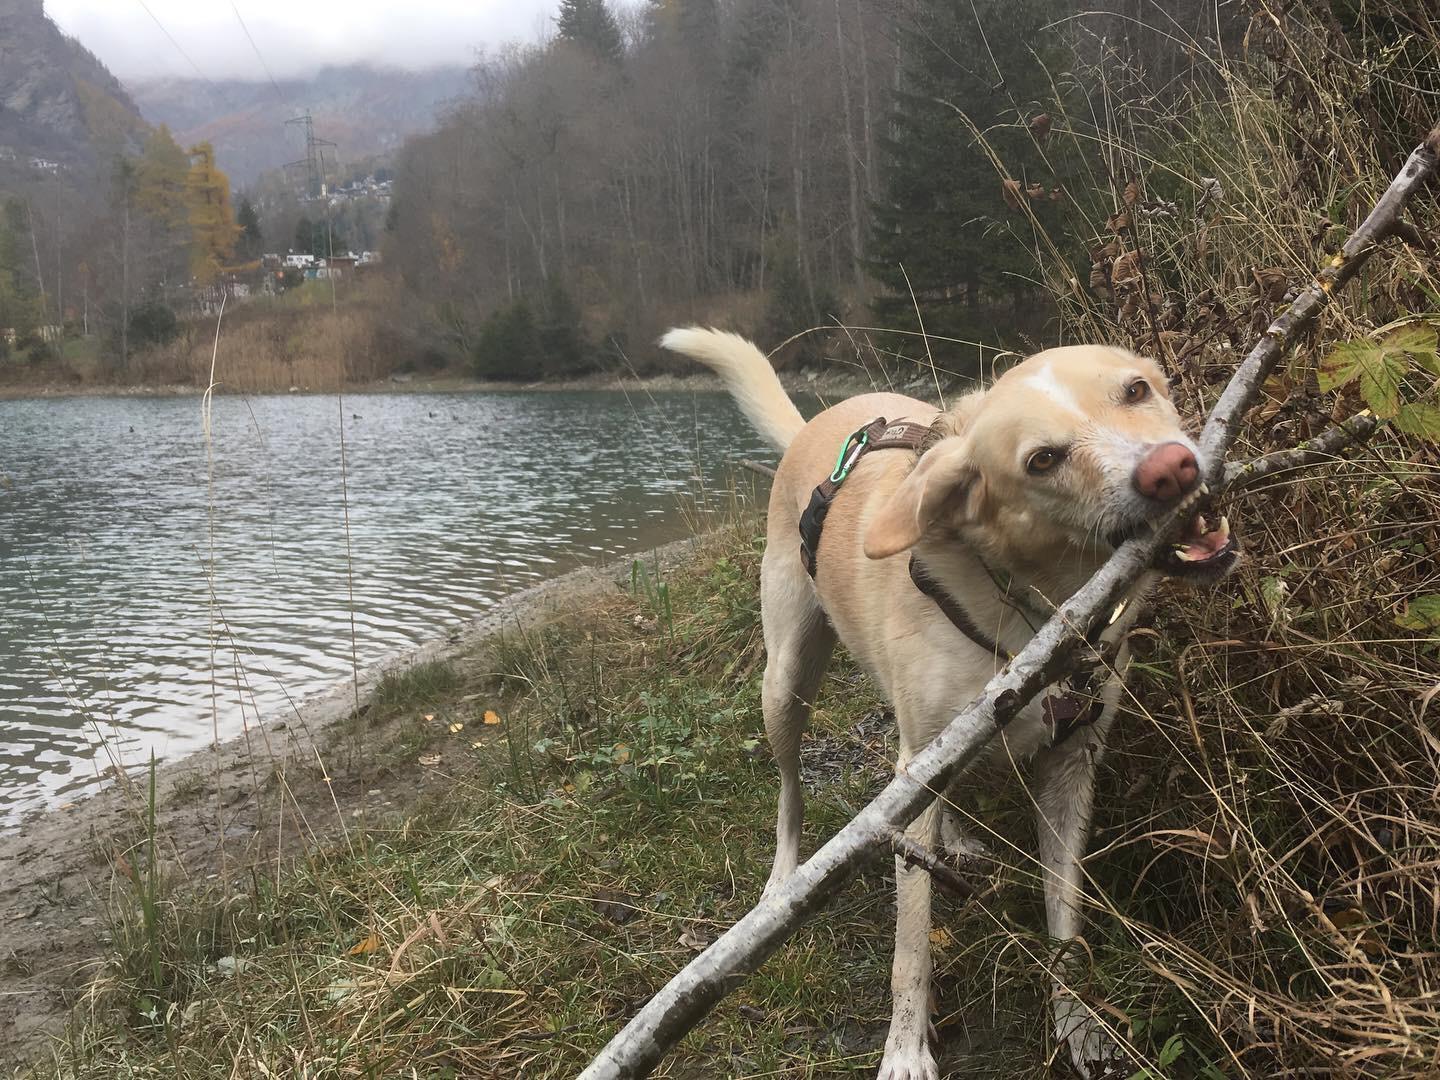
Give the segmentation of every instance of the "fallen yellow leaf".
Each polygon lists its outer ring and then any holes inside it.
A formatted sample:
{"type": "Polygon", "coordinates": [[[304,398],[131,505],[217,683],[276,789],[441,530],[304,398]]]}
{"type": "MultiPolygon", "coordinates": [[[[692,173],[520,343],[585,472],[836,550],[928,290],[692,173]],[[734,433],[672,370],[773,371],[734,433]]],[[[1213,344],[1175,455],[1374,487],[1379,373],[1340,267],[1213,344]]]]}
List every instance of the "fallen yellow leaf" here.
{"type": "Polygon", "coordinates": [[[502,724],[502,719],[498,713],[492,710],[486,710],[483,715],[483,724],[491,726],[502,724]]]}
{"type": "Polygon", "coordinates": [[[931,944],[942,948],[947,947],[953,943],[953,938],[949,931],[942,927],[936,927],[930,931],[928,937],[931,944]]]}
{"type": "Polygon", "coordinates": [[[448,726],[449,733],[454,734],[461,732],[465,726],[463,722],[453,722],[448,726]]]}
{"type": "Polygon", "coordinates": [[[418,759],[418,763],[423,766],[432,767],[440,764],[442,759],[440,754],[437,753],[433,754],[427,754],[421,755],[418,759]]]}
{"type": "Polygon", "coordinates": [[[472,749],[478,749],[482,748],[485,744],[483,740],[472,741],[471,746],[472,749]]]}
{"type": "Polygon", "coordinates": [[[631,752],[629,748],[623,744],[616,744],[613,761],[617,764],[625,764],[631,759],[631,752]]]}
{"type": "Polygon", "coordinates": [[[375,934],[370,934],[348,949],[346,955],[352,956],[365,955],[375,952],[380,948],[381,942],[379,936],[375,934]]]}
{"type": "Polygon", "coordinates": [[[435,714],[424,714],[423,719],[427,722],[432,722],[435,718],[435,714]]]}

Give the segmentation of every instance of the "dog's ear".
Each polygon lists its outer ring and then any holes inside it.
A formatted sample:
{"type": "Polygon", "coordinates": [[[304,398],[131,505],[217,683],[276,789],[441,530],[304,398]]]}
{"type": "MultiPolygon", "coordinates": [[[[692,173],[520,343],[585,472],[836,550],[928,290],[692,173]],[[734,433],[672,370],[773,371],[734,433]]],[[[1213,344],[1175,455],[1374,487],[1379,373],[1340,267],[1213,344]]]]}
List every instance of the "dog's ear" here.
{"type": "Polygon", "coordinates": [[[943,514],[951,514],[957,521],[973,518],[977,510],[982,481],[971,460],[967,441],[959,436],[944,439],[922,456],[913,471],[881,507],[867,528],[864,539],[864,553],[870,560],[887,558],[911,548],[943,514]]]}

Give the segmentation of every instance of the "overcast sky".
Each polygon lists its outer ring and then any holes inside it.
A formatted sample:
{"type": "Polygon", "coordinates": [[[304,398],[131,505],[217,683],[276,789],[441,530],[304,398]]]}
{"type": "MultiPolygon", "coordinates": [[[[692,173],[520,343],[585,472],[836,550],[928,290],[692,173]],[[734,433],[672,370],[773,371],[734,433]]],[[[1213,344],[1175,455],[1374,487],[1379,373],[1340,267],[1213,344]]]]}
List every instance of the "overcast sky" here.
{"type": "Polygon", "coordinates": [[[369,60],[414,69],[472,61],[478,49],[517,40],[535,40],[552,17],[559,0],[233,0],[188,0],[45,0],[46,11],[65,32],[77,38],[122,79],[156,75],[195,75],[187,56],[209,77],[264,78],[264,71],[236,16],[237,8],[265,61],[277,77],[298,75],[325,64],[369,60]],[[156,19],[179,45],[171,44],[156,19]]]}

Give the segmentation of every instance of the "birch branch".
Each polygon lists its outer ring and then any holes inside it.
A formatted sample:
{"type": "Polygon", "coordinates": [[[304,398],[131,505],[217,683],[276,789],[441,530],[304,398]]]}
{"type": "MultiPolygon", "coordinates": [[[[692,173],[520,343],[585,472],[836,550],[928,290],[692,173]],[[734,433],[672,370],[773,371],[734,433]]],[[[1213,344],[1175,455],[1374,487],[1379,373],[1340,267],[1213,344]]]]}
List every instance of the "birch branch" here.
{"type": "MultiPolygon", "coordinates": [[[[1175,535],[1192,507],[1171,512],[1148,536],[1127,540],[1092,578],[1056,611],[1030,642],[945,729],[848,824],[794,872],[785,884],[762,897],[755,907],[668,982],[607,1045],[581,1075],[580,1080],[627,1080],[648,1075],[669,1049],[688,1033],[721,998],[734,989],[806,921],[824,906],[875,851],[891,848],[893,834],[913,821],[1035,695],[1093,652],[1083,641],[1088,628],[1110,613],[1175,535]]],[[[1396,233],[1406,201],[1435,171],[1440,148],[1439,125],[1409,158],[1363,223],[1317,277],[1271,325],[1242,362],[1210,414],[1199,441],[1207,468],[1204,479],[1214,494],[1224,485],[1225,454],[1266,377],[1293,341],[1311,325],[1333,295],[1358,273],[1380,242],[1396,233]]]]}
{"type": "Polygon", "coordinates": [[[1382,425],[1379,419],[1366,409],[1335,425],[1318,435],[1292,448],[1257,457],[1248,462],[1227,464],[1224,473],[1224,483],[1227,490],[1233,493],[1251,488],[1264,478],[1276,474],[1334,461],[1339,451],[1368,438],[1382,425]]]}
{"type": "Polygon", "coordinates": [[[762,476],[773,479],[776,474],[776,468],[763,463],[748,459],[741,459],[736,463],[744,468],[762,476]]]}

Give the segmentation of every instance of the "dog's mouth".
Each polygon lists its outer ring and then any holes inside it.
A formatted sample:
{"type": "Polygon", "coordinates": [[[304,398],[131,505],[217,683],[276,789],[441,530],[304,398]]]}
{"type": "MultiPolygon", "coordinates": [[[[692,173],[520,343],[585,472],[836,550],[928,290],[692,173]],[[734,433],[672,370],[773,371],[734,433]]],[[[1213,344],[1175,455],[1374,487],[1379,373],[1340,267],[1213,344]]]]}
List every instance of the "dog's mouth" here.
{"type": "MultiPolygon", "coordinates": [[[[1216,580],[1230,570],[1238,559],[1240,548],[1236,539],[1232,536],[1228,519],[1221,514],[1211,519],[1198,509],[1187,522],[1176,541],[1158,553],[1151,567],[1169,576],[1192,580],[1216,580]]],[[[1108,539],[1114,547],[1149,530],[1148,524],[1136,524],[1112,533],[1108,539]]]]}

